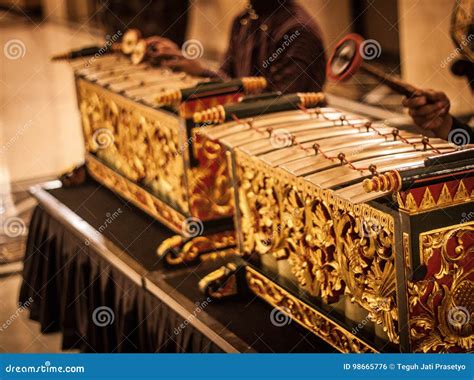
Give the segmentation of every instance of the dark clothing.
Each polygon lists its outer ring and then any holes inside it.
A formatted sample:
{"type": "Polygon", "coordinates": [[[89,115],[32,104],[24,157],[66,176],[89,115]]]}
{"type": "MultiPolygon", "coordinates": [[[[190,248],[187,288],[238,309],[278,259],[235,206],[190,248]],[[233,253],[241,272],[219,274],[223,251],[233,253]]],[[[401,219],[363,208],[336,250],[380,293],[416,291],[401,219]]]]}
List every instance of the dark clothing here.
{"type": "Polygon", "coordinates": [[[320,91],[324,84],[326,59],[320,30],[309,14],[300,6],[293,1],[279,2],[269,11],[256,15],[248,11],[244,12],[235,19],[232,27],[230,44],[221,69],[228,77],[263,76],[268,80],[268,91],[279,91],[286,93],[312,91],[320,91]]]}
{"type": "Polygon", "coordinates": [[[451,137],[448,137],[449,140],[457,145],[463,145],[474,144],[474,129],[467,124],[461,122],[455,118],[453,118],[453,122],[452,127],[450,133],[451,137]],[[461,132],[458,133],[454,132],[457,130],[461,132]]]}

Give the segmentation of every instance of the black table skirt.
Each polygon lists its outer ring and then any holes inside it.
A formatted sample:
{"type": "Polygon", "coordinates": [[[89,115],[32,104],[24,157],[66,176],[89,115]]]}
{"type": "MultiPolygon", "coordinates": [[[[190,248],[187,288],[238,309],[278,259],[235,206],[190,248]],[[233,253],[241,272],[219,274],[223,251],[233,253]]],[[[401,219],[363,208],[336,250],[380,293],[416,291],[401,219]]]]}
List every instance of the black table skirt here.
{"type": "Polygon", "coordinates": [[[223,264],[222,260],[204,262],[179,268],[165,267],[155,253],[156,247],[174,233],[146,214],[95,181],[89,180],[79,187],[37,191],[33,194],[40,202],[32,217],[24,262],[23,282],[19,302],[29,305],[31,318],[39,322],[43,332],[63,332],[63,349],[77,349],[88,352],[334,352],[332,348],[296,323],[280,326],[271,323],[272,307],[251,294],[223,302],[211,302],[193,323],[184,323],[204,300],[204,295],[198,291],[198,281],[208,273],[223,264]],[[109,325],[101,326],[94,323],[93,313],[104,309],[104,317],[111,311],[115,320],[109,325]],[[121,214],[104,228],[104,220],[118,209],[121,214]]]}
{"type": "Polygon", "coordinates": [[[63,337],[63,349],[78,349],[84,352],[221,352],[220,348],[192,326],[188,326],[178,334],[173,333],[175,327],[180,325],[184,320],[166,305],[94,252],[85,242],[74,235],[38,205],[32,218],[24,263],[23,282],[20,295],[20,302],[30,306],[30,318],[39,322],[43,333],[62,331],[63,337]],[[106,320],[99,320],[99,326],[93,322],[93,311],[105,310],[101,316],[108,317],[113,316],[114,320],[110,325],[100,326],[106,320]]]}

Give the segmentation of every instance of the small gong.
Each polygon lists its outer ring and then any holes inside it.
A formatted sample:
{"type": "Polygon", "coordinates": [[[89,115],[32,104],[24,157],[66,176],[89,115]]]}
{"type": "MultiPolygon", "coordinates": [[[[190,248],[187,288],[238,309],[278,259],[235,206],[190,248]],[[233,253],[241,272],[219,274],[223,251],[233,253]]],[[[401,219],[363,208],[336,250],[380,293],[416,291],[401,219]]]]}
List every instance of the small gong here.
{"type": "Polygon", "coordinates": [[[365,40],[358,34],[349,34],[339,41],[328,61],[326,68],[327,77],[331,80],[336,82],[347,80],[354,75],[361,65],[363,61],[363,59],[360,53],[360,47],[365,40]]]}

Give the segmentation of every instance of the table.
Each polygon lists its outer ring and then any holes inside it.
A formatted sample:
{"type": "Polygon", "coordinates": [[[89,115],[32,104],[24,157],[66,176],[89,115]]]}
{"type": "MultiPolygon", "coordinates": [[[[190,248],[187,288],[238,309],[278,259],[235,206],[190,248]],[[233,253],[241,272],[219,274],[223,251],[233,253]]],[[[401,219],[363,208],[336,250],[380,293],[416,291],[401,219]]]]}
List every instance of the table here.
{"type": "Polygon", "coordinates": [[[196,265],[173,268],[166,267],[155,254],[156,246],[174,233],[126,201],[91,179],[75,188],[46,189],[38,185],[30,190],[39,203],[32,218],[24,262],[23,282],[19,301],[30,309],[30,318],[39,322],[43,333],[61,331],[63,335],[63,349],[77,349],[87,352],[334,352],[330,346],[292,321],[280,327],[272,324],[270,319],[271,307],[253,295],[249,295],[231,300],[209,302],[199,291],[197,283],[206,274],[222,265],[224,259],[202,262],[196,265]]]}

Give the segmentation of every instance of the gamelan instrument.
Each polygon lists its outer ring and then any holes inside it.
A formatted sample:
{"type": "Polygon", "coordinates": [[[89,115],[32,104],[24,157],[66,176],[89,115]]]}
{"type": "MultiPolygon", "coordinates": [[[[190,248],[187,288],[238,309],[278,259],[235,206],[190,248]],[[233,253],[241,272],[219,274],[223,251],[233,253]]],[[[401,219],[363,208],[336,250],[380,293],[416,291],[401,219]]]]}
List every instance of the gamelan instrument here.
{"type": "Polygon", "coordinates": [[[263,77],[239,78],[227,81],[212,81],[208,78],[196,77],[164,68],[149,60],[138,63],[128,56],[137,50],[132,46],[140,43],[139,36],[127,33],[121,43],[122,51],[101,55],[95,55],[90,59],[76,59],[69,61],[74,70],[78,101],[82,122],[86,153],[86,164],[89,174],[101,183],[142,209],[177,234],[161,244],[157,251],[172,265],[196,260],[201,252],[213,251],[236,245],[232,221],[233,207],[231,196],[220,189],[225,189],[225,180],[221,176],[219,165],[213,162],[213,147],[197,147],[194,140],[192,115],[197,111],[239,100],[243,95],[259,93],[267,84],[263,77]],[[124,45],[128,54],[123,51],[124,45]]]}
{"type": "Polygon", "coordinates": [[[263,106],[258,113],[234,112],[234,117],[216,110],[197,114],[194,119],[207,124],[199,131],[203,142],[220,146],[227,152],[233,184],[238,251],[243,259],[230,263],[201,280],[200,288],[210,296],[218,298],[238,293],[242,275],[251,291],[342,352],[468,352],[473,350],[474,302],[474,145],[463,150],[441,139],[429,138],[408,130],[392,128],[385,120],[377,120],[330,105],[267,112],[263,106]]]}
{"type": "MultiPolygon", "coordinates": [[[[90,175],[155,218],[178,235],[164,241],[156,251],[169,264],[191,263],[207,253],[237,251],[242,260],[231,261],[199,282],[201,289],[213,298],[222,298],[248,289],[342,352],[467,352],[473,350],[474,298],[474,146],[463,149],[438,138],[427,138],[410,129],[394,128],[386,121],[330,104],[322,93],[260,94],[267,82],[262,78],[238,78],[228,81],[214,81],[164,69],[153,61],[153,43],[131,32],[120,44],[120,51],[72,60],[86,147],[86,165],[90,175]]],[[[352,71],[354,42],[349,42],[349,52],[338,52],[329,63],[338,76],[352,71]]],[[[407,95],[415,88],[386,76],[384,80],[407,95]]]]}

